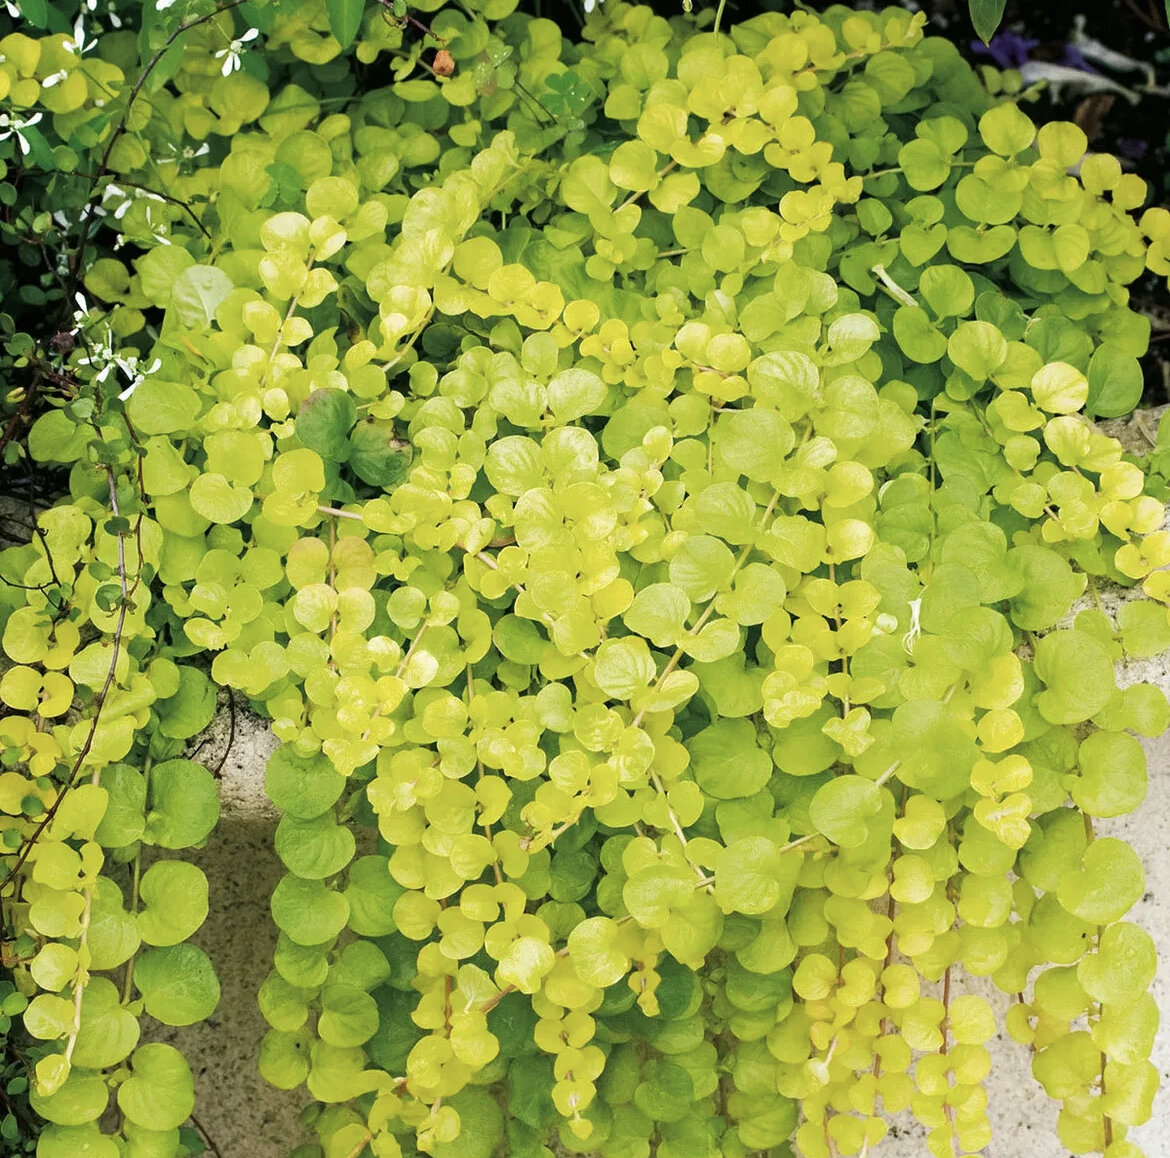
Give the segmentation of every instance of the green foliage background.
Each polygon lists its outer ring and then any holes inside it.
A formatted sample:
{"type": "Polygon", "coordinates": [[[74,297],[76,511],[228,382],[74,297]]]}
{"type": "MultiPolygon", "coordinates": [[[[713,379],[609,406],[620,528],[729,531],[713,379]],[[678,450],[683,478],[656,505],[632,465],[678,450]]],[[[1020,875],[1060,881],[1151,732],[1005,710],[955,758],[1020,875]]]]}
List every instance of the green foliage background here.
{"type": "MultiPolygon", "coordinates": [[[[1145,888],[1137,855],[1092,824],[1137,808],[1147,789],[1141,737],[1164,730],[1168,704],[1150,684],[1116,688],[1113,663],[1170,646],[1163,485],[1091,422],[1138,403],[1150,323],[1129,308],[1127,285],[1147,268],[1166,274],[1170,215],[1073,125],[1034,125],[1013,76],[973,70],[908,11],[770,14],[715,32],[713,10],[668,19],[610,0],[575,41],[506,0],[369,6],[346,0],[177,2],[82,11],[76,28],[43,2],[0,45],[7,284],[4,456],[12,485],[41,497],[31,541],[0,552],[2,904],[15,1085],[39,1120],[39,1158],[167,1158],[199,1151],[191,1070],[174,1046],[139,1043],[143,1019],[184,1027],[213,1015],[220,996],[214,963],[189,941],[214,903],[201,870],[182,859],[218,822],[216,780],[190,750],[226,689],[247,698],[282,742],[265,771],[285,875],[271,897],[280,941],[259,1001],[268,1024],[259,1066],[276,1087],[307,1090],[305,1158],[540,1156],[558,1147],[612,1158],[870,1154],[887,1129],[882,1112],[912,1111],[942,1158],[985,1148],[991,1008],[960,990],[964,973],[1019,996],[1007,1021],[1060,1110],[1061,1142],[1073,1152],[1132,1158],[1154,1094],[1153,942],[1126,914],[1145,888]],[[1101,581],[1143,588],[1116,616],[1071,607],[1101,581]]],[[[32,1146],[14,1109],[6,1139],[32,1146]]]]}

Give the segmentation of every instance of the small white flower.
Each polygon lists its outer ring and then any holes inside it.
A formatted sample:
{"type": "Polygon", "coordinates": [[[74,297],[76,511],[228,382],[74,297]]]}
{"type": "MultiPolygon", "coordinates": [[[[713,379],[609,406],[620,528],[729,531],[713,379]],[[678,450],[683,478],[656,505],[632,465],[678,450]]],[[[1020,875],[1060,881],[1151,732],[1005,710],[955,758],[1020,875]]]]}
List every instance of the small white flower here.
{"type": "Polygon", "coordinates": [[[20,151],[24,156],[29,153],[30,147],[27,141],[21,134],[21,130],[34,126],[42,119],[42,114],[38,113],[24,120],[20,120],[11,116],[7,113],[0,113],[0,141],[8,139],[15,134],[20,151]]]}
{"type": "Polygon", "coordinates": [[[51,88],[67,78],[69,74],[66,70],[62,69],[44,78],[41,83],[43,88],[51,88]]]}
{"type": "Polygon", "coordinates": [[[175,0],[156,0],[155,6],[157,11],[162,11],[172,6],[175,0]]]}
{"type": "Polygon", "coordinates": [[[132,195],[115,184],[110,183],[103,192],[102,208],[112,207],[112,216],[117,220],[123,218],[129,210],[133,199],[132,195]]]}
{"type": "Polygon", "coordinates": [[[141,195],[147,202],[145,209],[145,222],[147,228],[158,243],[162,245],[173,245],[172,239],[165,235],[164,228],[167,223],[165,220],[161,222],[155,219],[157,215],[154,212],[158,204],[165,204],[165,200],[154,193],[144,190],[141,195]]]}
{"type": "Polygon", "coordinates": [[[65,50],[77,55],[81,55],[97,46],[97,39],[86,40],[85,31],[84,12],[81,12],[74,24],[73,36],[72,40],[66,40],[63,44],[65,50]]]}
{"type": "Polygon", "coordinates": [[[140,370],[138,358],[133,355],[125,357],[115,356],[114,361],[131,380],[130,385],[123,391],[118,396],[121,401],[126,401],[134,392],[147,376],[156,372],[162,365],[161,359],[156,358],[145,370],[140,370]]]}
{"type": "Polygon", "coordinates": [[[226,48],[219,50],[215,53],[215,59],[223,59],[223,64],[221,68],[222,75],[226,77],[241,67],[240,57],[245,45],[259,36],[259,30],[255,28],[250,28],[238,38],[232,40],[226,48]]]}
{"type": "Polygon", "coordinates": [[[206,140],[197,147],[191,146],[180,147],[172,141],[168,141],[166,147],[172,156],[160,158],[157,164],[173,164],[179,162],[189,162],[210,152],[210,145],[206,140]]]}

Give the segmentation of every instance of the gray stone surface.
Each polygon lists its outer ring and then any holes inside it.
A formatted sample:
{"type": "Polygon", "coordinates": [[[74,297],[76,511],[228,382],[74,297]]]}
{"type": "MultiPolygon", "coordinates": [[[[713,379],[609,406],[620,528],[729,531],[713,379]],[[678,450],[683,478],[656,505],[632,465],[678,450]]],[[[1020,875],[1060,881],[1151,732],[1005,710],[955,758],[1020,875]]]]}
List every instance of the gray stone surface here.
{"type": "MultiPolygon", "coordinates": [[[[222,985],[221,1003],[211,1020],[188,1027],[161,1030],[155,1038],[172,1042],[186,1054],[195,1075],[198,1123],[224,1158],[285,1158],[302,1138],[296,1119],[304,1104],[304,1091],[285,1092],[266,1085],[257,1070],[258,1045],[268,1027],[259,1010],[256,994],[270,969],[277,933],[269,911],[269,897],[284,871],[272,845],[277,817],[263,790],[264,765],[275,744],[265,721],[237,709],[236,734],[221,772],[222,819],[204,849],[181,854],[204,869],[209,881],[210,915],[193,940],[211,956],[222,985]]],[[[202,756],[213,768],[226,747],[228,729],[222,717],[213,724],[202,756]]]]}

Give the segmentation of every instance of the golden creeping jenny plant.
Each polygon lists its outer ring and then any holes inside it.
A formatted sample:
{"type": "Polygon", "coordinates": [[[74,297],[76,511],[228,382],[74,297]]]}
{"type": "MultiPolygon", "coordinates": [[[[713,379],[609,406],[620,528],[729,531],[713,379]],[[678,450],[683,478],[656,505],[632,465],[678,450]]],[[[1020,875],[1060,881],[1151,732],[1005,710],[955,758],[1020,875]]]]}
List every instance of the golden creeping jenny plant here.
{"type": "Polygon", "coordinates": [[[1145,269],[1170,272],[1170,213],[1141,208],[1147,191],[1068,123],[1036,127],[992,71],[981,78],[907,11],[767,14],[718,34],[611,0],[575,44],[505,0],[409,6],[454,63],[430,74],[417,24],[347,4],[250,2],[225,11],[165,9],[145,34],[156,69],[140,86],[134,35],[113,31],[80,52],[61,35],[0,41],[0,90],[102,175],[101,202],[123,248],[87,266],[75,348],[62,353],[61,393],[29,430],[28,455],[69,475],[32,543],[1,554],[4,920],[30,1034],[45,1043],[33,1083],[42,1158],[167,1158],[188,1152],[193,1078],[176,1048],[139,1042],[139,1016],[184,1026],[210,1015],[220,992],[212,961],[187,941],[209,912],[204,874],[172,853],[205,841],[219,811],[212,774],[184,752],[214,713],[217,685],[243,694],[282,741],[265,772],[286,873],[271,898],[280,941],[259,1001],[271,1028],[259,1048],[264,1077],[313,1100],[303,1157],[537,1158],[550,1146],[612,1158],[871,1154],[887,1129],[882,1113],[913,1111],[939,1158],[985,1148],[991,1009],[960,983],[974,975],[1017,997],[1007,1021],[1060,1110],[1061,1143],[1073,1152],[1139,1158],[1126,1133],[1151,1113],[1154,946],[1125,916],[1145,887],[1135,852],[1092,826],[1140,805],[1147,776],[1139,736],[1162,731],[1168,704],[1150,684],[1116,688],[1113,661],[1168,640],[1170,537],[1139,465],[1089,421],[1136,405],[1149,330],[1124,288],[1145,269]],[[1096,578],[1144,588],[1117,616],[1069,609],[1096,578]]]}

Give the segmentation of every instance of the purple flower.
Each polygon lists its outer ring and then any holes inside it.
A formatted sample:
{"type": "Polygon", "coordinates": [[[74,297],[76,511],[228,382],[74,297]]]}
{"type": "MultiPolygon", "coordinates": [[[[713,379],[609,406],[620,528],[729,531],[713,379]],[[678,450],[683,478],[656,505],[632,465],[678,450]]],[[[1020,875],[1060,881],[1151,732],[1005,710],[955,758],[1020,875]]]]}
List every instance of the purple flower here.
{"type": "Polygon", "coordinates": [[[1147,141],[1131,138],[1118,138],[1115,142],[1116,150],[1122,157],[1135,162],[1141,160],[1148,151],[1149,145],[1147,141]]]}
{"type": "Polygon", "coordinates": [[[1018,69],[1029,60],[1030,52],[1041,42],[1031,38],[1020,36],[1010,30],[1004,30],[994,35],[989,45],[985,45],[980,41],[973,41],[971,45],[972,51],[977,55],[989,56],[1000,69],[1018,69]]]}
{"type": "Polygon", "coordinates": [[[1086,72],[1099,75],[1098,71],[1085,57],[1078,46],[1071,44],[1066,44],[1061,62],[1070,67],[1086,72]]]}

